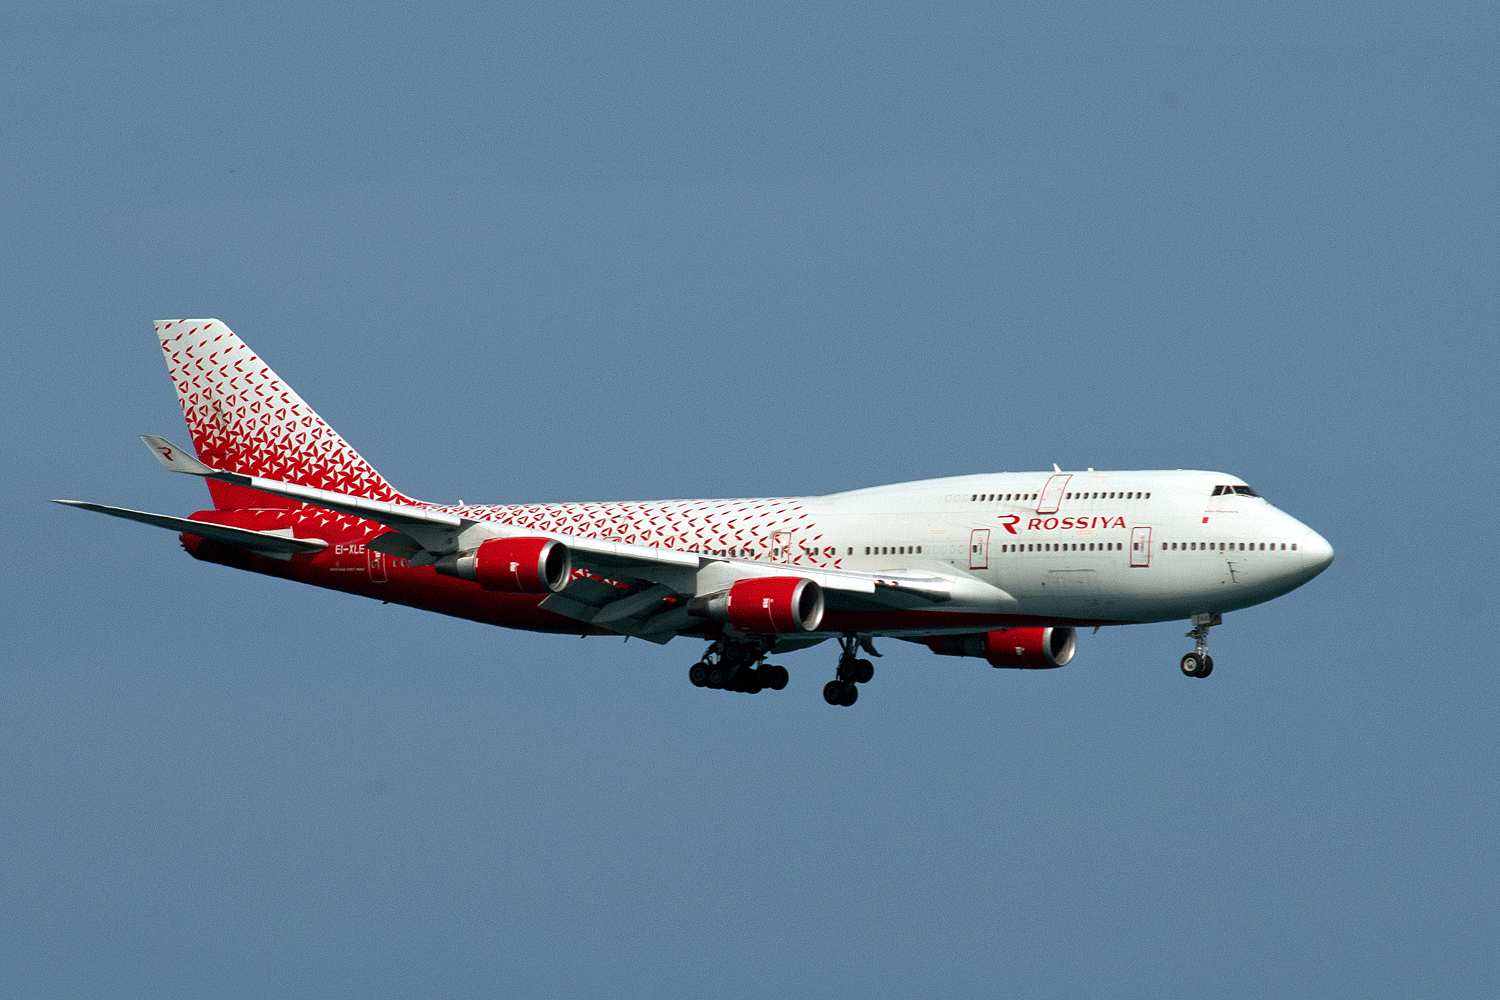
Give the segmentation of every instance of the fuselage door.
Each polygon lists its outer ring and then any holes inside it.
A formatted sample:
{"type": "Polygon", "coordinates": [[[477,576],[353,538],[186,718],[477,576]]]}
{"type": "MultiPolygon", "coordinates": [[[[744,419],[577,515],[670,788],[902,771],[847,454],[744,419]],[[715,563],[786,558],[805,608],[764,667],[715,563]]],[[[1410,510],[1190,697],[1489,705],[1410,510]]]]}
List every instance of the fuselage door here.
{"type": "Polygon", "coordinates": [[[772,558],[779,562],[792,562],[792,533],[779,531],[772,533],[772,558]]]}
{"type": "Polygon", "coordinates": [[[1151,540],[1152,528],[1147,526],[1132,527],[1131,538],[1130,565],[1134,567],[1145,567],[1149,566],[1151,555],[1151,540]]]}
{"type": "Polygon", "coordinates": [[[990,529],[975,529],[971,532],[970,569],[988,569],[988,557],[990,529]]]}
{"type": "Polygon", "coordinates": [[[1066,487],[1071,478],[1071,474],[1061,474],[1050,477],[1040,497],[1036,511],[1040,514],[1057,513],[1066,487]]]}
{"type": "Polygon", "coordinates": [[[387,583],[385,555],[381,552],[366,548],[365,551],[369,578],[372,583],[387,583]]]}

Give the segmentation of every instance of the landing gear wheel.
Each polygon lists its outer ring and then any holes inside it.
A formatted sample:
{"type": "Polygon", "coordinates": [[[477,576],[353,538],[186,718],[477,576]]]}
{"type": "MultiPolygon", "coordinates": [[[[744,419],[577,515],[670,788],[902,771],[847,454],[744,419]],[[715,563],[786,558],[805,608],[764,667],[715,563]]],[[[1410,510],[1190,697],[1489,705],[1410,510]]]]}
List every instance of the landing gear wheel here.
{"type": "Polygon", "coordinates": [[[841,696],[838,703],[844,707],[850,707],[854,705],[858,698],[859,693],[857,685],[852,683],[845,683],[841,696]]]}
{"type": "Polygon", "coordinates": [[[765,669],[768,673],[766,687],[776,691],[784,690],[789,681],[789,674],[784,667],[777,665],[768,665],[765,669]]]}
{"type": "Polygon", "coordinates": [[[1214,665],[1213,658],[1205,653],[1203,660],[1203,666],[1199,677],[1207,677],[1212,673],[1214,665]]]}
{"type": "Polygon", "coordinates": [[[689,675],[690,682],[697,687],[703,687],[707,685],[709,671],[706,664],[700,662],[695,664],[690,668],[689,675]]]}
{"type": "Polygon", "coordinates": [[[854,662],[851,679],[857,683],[868,683],[874,677],[874,665],[869,659],[859,659],[854,662]]]}
{"type": "Polygon", "coordinates": [[[843,696],[845,683],[837,680],[827,682],[823,690],[823,695],[826,702],[830,705],[839,705],[843,696]]]}
{"type": "Polygon", "coordinates": [[[1198,678],[1204,677],[1211,670],[1206,661],[1206,656],[1202,657],[1196,653],[1187,653],[1181,658],[1180,665],[1182,673],[1186,676],[1198,678]]]}
{"type": "Polygon", "coordinates": [[[706,681],[709,688],[722,689],[725,685],[725,676],[723,670],[716,666],[708,671],[706,681]]]}
{"type": "Polygon", "coordinates": [[[741,671],[742,677],[740,684],[740,690],[749,694],[758,694],[765,687],[764,678],[760,670],[756,668],[751,668],[741,671]]]}

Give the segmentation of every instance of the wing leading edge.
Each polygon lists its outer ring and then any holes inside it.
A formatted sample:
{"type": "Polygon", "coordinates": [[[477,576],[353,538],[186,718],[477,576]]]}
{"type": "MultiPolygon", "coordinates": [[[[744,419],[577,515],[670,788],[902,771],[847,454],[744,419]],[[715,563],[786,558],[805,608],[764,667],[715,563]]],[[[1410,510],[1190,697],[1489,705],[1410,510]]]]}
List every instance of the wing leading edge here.
{"type": "Polygon", "coordinates": [[[800,577],[817,583],[834,603],[860,608],[909,608],[978,601],[991,606],[1015,601],[1004,591],[968,576],[894,572],[864,573],[850,570],[816,569],[703,554],[519,527],[505,522],[463,517],[434,508],[374,500],[325,490],[214,469],[159,436],[143,435],[142,440],[167,470],[237,485],[382,524],[393,530],[368,542],[368,548],[407,559],[414,565],[431,565],[443,556],[473,548],[490,538],[536,537],[552,539],[568,546],[575,566],[587,572],[540,606],[561,615],[661,643],[702,621],[686,612],[682,599],[721,589],[742,579],[758,577],[800,577]]]}

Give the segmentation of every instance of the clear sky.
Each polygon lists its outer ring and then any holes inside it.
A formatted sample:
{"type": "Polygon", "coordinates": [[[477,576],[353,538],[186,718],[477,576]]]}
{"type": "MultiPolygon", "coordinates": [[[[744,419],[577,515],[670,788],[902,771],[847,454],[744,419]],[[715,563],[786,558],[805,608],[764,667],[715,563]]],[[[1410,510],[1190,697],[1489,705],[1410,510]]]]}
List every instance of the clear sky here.
{"type": "Polygon", "coordinates": [[[1491,4],[1050,4],[1013,16],[989,4],[629,5],[557,9],[62,3],[9,5],[0,19],[0,406],[5,428],[0,495],[11,514],[0,663],[0,993],[17,996],[1322,997],[1481,996],[1500,990],[1495,560],[1500,211],[1500,20],[1491,4]],[[798,495],[962,472],[1051,468],[1209,468],[1233,473],[1333,541],[1337,562],[1309,586],[1215,628],[1211,680],[1179,675],[1186,623],[1101,630],[1065,670],[1018,674],[892,642],[854,710],[821,702],[834,654],[823,647],[787,656],[789,689],[753,697],[692,689],[685,676],[700,647],[513,633],[194,563],[170,533],[47,505],[62,496],[187,515],[209,503],[201,484],[162,472],[134,435],[187,438],[150,321],[186,315],[224,319],[401,490],[440,502],[798,495]]]}

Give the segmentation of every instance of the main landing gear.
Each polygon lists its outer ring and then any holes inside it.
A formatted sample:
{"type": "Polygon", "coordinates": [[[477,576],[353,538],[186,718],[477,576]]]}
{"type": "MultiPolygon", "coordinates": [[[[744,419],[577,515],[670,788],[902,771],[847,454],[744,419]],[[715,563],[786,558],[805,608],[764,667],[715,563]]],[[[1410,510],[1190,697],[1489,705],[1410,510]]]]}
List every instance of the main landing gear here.
{"type": "Polygon", "coordinates": [[[711,644],[701,660],[690,668],[689,679],[694,686],[757,694],[764,689],[783,690],[790,679],[785,667],[761,663],[773,642],[763,639],[736,641],[721,639],[711,644]]]}
{"type": "MultiPolygon", "coordinates": [[[[874,666],[870,660],[857,657],[857,650],[862,643],[856,636],[847,635],[839,639],[842,652],[838,663],[837,678],[825,685],[823,695],[827,704],[848,707],[854,705],[858,697],[858,684],[866,683],[874,677],[874,666]]],[[[863,646],[873,653],[873,649],[865,639],[863,646]]]]}
{"type": "Polygon", "coordinates": [[[1196,651],[1184,655],[1180,662],[1181,671],[1185,676],[1203,678],[1211,674],[1214,664],[1212,657],[1207,652],[1207,642],[1210,627],[1222,624],[1222,615],[1217,613],[1203,613],[1192,616],[1193,629],[1186,633],[1186,637],[1195,639],[1196,651]]]}

